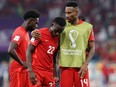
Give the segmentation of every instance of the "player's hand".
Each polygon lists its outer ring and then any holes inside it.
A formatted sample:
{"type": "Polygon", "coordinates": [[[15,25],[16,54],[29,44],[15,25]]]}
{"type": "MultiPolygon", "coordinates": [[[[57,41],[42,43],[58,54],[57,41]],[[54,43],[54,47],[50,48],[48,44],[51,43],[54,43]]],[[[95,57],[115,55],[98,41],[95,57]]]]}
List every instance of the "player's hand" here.
{"type": "Polygon", "coordinates": [[[31,83],[34,85],[39,85],[40,83],[37,79],[35,73],[33,71],[29,71],[29,75],[31,83]]]}
{"type": "Polygon", "coordinates": [[[58,77],[54,77],[55,84],[57,84],[59,82],[59,78],[58,77]]]}
{"type": "Polygon", "coordinates": [[[78,73],[79,73],[79,77],[82,78],[84,77],[88,68],[88,64],[84,64],[81,68],[78,73]]]}
{"type": "Polygon", "coordinates": [[[37,30],[37,29],[36,29],[31,32],[32,38],[33,36],[36,40],[37,39],[41,37],[41,35],[37,30]]]}

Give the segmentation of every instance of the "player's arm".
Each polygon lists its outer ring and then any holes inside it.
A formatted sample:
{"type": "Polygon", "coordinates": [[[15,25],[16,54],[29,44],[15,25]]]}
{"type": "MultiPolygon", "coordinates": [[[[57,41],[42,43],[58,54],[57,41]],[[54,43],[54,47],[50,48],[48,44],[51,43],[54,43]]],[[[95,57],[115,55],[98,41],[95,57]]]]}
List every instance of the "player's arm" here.
{"type": "Polygon", "coordinates": [[[55,54],[53,58],[54,64],[53,68],[54,66],[54,72],[53,73],[55,82],[56,84],[59,80],[58,75],[58,68],[59,70],[58,65],[58,60],[57,62],[58,58],[58,54],[59,50],[58,48],[56,52],[55,53],[55,54]]]}
{"type": "Polygon", "coordinates": [[[88,53],[85,63],[88,64],[89,64],[89,63],[94,55],[95,51],[95,43],[94,39],[95,41],[94,35],[93,28],[92,31],[91,31],[88,43],[88,53]]]}
{"type": "Polygon", "coordinates": [[[88,52],[87,50],[88,53],[86,57],[86,60],[81,68],[79,72],[80,77],[83,78],[87,70],[88,66],[89,63],[94,55],[95,51],[95,46],[94,37],[94,33],[92,28],[92,30],[89,38],[88,45],[88,52]]]}
{"type": "Polygon", "coordinates": [[[88,46],[89,46],[89,50],[86,61],[85,62],[86,64],[90,64],[89,63],[94,55],[95,51],[95,42],[93,41],[89,41],[88,46]]]}
{"type": "Polygon", "coordinates": [[[32,72],[32,54],[35,50],[36,47],[34,45],[30,44],[29,43],[29,47],[28,47],[26,52],[26,56],[28,68],[29,73],[31,70],[32,72]]]}
{"type": "Polygon", "coordinates": [[[82,78],[83,78],[87,70],[88,65],[93,56],[95,52],[95,45],[94,41],[89,41],[88,46],[89,46],[89,50],[86,61],[85,62],[81,68],[79,72],[79,76],[82,78]]]}
{"type": "Polygon", "coordinates": [[[54,64],[54,73],[53,71],[54,78],[56,85],[59,81],[59,76],[58,75],[59,71],[58,60],[59,56],[60,44],[60,38],[59,40],[59,44],[57,49],[55,53],[53,58],[54,64]]]}
{"type": "Polygon", "coordinates": [[[32,37],[31,42],[28,47],[26,53],[26,58],[28,69],[30,79],[31,83],[35,85],[35,84],[39,85],[39,81],[37,81],[36,76],[32,68],[32,55],[34,52],[39,41],[40,40],[35,40],[35,38],[33,38],[32,37]]]}
{"type": "Polygon", "coordinates": [[[35,73],[33,72],[32,65],[32,54],[35,50],[36,47],[33,45],[31,43],[27,49],[26,53],[26,57],[28,69],[29,74],[30,78],[30,80],[32,83],[33,84],[37,84],[37,81],[35,73]]]}
{"type": "Polygon", "coordinates": [[[11,40],[8,50],[8,52],[11,57],[20,64],[24,66],[25,68],[26,66],[26,64],[20,59],[15,50],[16,48],[17,50],[18,44],[12,41],[11,40]]]}
{"type": "Polygon", "coordinates": [[[32,55],[34,52],[37,46],[40,41],[40,39],[36,39],[35,41],[35,37],[34,39],[32,36],[31,41],[27,49],[26,53],[26,57],[28,68],[29,73],[31,70],[32,72],[32,55]]]}

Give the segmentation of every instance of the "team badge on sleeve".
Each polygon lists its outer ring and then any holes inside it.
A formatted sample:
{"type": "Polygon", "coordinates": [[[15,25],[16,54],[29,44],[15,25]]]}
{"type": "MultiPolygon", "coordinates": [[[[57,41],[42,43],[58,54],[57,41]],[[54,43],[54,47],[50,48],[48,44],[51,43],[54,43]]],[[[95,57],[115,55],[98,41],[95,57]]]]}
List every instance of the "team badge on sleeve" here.
{"type": "Polygon", "coordinates": [[[20,38],[20,36],[15,36],[13,40],[18,41],[20,38]]]}
{"type": "Polygon", "coordinates": [[[31,42],[34,42],[35,38],[32,37],[31,40],[31,42]]]}

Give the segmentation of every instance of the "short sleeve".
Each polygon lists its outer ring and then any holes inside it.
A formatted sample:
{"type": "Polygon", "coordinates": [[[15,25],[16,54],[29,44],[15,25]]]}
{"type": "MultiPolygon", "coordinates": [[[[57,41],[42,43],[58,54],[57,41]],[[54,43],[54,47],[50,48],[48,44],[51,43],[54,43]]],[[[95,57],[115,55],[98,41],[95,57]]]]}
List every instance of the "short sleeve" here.
{"type": "Polygon", "coordinates": [[[92,30],[89,37],[89,41],[94,41],[95,40],[93,28],[92,30]]]}
{"type": "Polygon", "coordinates": [[[31,44],[35,46],[37,46],[40,41],[39,37],[38,39],[36,39],[33,37],[32,36],[30,43],[31,44]]]}
{"type": "Polygon", "coordinates": [[[12,41],[18,44],[19,45],[23,36],[22,35],[20,32],[16,31],[15,31],[12,36],[12,41]]]}

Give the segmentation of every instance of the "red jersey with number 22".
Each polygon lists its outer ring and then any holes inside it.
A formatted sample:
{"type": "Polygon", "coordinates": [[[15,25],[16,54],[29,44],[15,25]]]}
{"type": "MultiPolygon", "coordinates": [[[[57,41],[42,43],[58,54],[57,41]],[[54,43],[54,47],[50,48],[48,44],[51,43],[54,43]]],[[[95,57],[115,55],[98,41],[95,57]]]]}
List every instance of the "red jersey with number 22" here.
{"type": "Polygon", "coordinates": [[[57,50],[57,49],[59,42],[59,37],[52,37],[51,33],[50,33],[48,28],[41,28],[43,29],[39,29],[38,32],[40,32],[41,36],[40,38],[36,40],[32,39],[31,40],[31,44],[35,46],[36,46],[36,47],[35,51],[33,55],[34,55],[32,61],[33,59],[32,66],[33,64],[35,69],[36,68],[42,70],[53,71],[53,63],[54,65],[53,60],[54,54],[57,50]]]}

